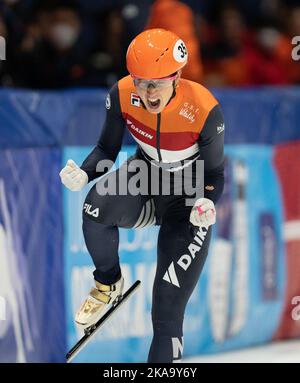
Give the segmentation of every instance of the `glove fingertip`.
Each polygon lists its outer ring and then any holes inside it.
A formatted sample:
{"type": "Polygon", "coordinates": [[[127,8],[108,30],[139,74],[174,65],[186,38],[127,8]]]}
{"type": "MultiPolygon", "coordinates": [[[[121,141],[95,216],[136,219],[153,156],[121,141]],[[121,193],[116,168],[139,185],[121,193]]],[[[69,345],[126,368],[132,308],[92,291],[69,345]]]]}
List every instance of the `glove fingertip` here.
{"type": "Polygon", "coordinates": [[[67,162],[67,165],[71,166],[69,167],[77,168],[77,164],[71,159],[70,158],[67,162]]]}

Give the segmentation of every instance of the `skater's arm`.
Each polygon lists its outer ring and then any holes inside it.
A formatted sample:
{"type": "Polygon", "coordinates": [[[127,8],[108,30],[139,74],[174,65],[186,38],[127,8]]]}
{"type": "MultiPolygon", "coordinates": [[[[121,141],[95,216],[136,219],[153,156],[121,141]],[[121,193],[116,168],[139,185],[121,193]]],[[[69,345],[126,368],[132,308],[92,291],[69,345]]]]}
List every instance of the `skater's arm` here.
{"type": "Polygon", "coordinates": [[[81,166],[81,169],[87,173],[89,181],[91,181],[98,177],[99,177],[109,170],[97,172],[96,168],[100,160],[109,160],[113,162],[115,161],[121,148],[125,125],[125,123],[122,117],[119,96],[118,84],[116,83],[111,89],[106,101],[106,117],[102,131],[99,139],[97,145],[84,161],[81,166]]]}
{"type": "Polygon", "coordinates": [[[198,141],[201,158],[204,162],[204,197],[209,199],[216,203],[220,197],[222,193],[224,185],[224,120],[220,105],[216,105],[211,111],[208,116],[199,137],[198,141]]]}

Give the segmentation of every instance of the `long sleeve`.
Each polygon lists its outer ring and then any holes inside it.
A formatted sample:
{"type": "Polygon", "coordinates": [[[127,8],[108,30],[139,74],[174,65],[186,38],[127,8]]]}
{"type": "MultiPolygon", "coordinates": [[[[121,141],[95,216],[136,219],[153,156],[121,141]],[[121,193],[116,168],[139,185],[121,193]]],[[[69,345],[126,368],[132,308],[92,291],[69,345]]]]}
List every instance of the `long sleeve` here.
{"type": "Polygon", "coordinates": [[[111,89],[106,99],[106,117],[102,131],[96,147],[92,151],[84,161],[81,166],[81,169],[85,171],[88,175],[89,181],[101,176],[106,173],[109,169],[101,172],[96,171],[99,161],[108,160],[115,161],[121,148],[123,136],[124,135],[125,123],[122,117],[119,96],[118,84],[116,83],[111,89]]]}
{"type": "Polygon", "coordinates": [[[210,199],[216,204],[222,193],[224,185],[224,133],[225,127],[223,115],[220,105],[216,105],[211,111],[208,116],[199,137],[198,141],[201,159],[204,160],[204,197],[210,199]]]}

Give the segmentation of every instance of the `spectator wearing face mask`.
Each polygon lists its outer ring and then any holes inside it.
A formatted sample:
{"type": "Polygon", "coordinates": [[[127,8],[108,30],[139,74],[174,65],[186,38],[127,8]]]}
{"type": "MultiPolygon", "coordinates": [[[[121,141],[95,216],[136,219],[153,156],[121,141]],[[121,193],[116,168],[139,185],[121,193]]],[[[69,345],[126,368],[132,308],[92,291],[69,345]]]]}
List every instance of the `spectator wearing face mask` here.
{"type": "Polygon", "coordinates": [[[89,71],[87,59],[89,52],[89,46],[83,43],[82,38],[83,25],[80,16],[80,10],[76,2],[72,1],[50,1],[52,2],[42,4],[42,7],[38,9],[28,25],[25,35],[20,45],[20,51],[16,56],[15,66],[13,70],[14,83],[18,86],[23,86],[33,88],[58,88],[81,85],[87,76],[89,71]],[[21,61],[22,65],[18,65],[21,61]]]}

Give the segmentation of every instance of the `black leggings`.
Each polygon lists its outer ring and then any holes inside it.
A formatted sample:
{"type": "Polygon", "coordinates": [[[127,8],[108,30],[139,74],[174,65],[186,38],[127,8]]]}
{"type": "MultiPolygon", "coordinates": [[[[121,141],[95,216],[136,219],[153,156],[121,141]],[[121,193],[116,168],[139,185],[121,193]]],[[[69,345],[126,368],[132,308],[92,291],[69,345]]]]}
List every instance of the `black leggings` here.
{"type": "MultiPolygon", "coordinates": [[[[141,227],[154,223],[154,208],[156,222],[160,227],[157,252],[157,266],[153,289],[152,302],[152,311],[153,337],[148,357],[148,363],[161,362],[173,362],[181,359],[183,347],[183,335],[182,331],[185,307],[197,283],[207,255],[212,230],[203,228],[195,227],[189,223],[190,206],[185,206],[185,197],[176,195],[171,196],[111,195],[99,195],[95,184],[87,196],[83,212],[83,229],[86,245],[95,265],[94,278],[100,282],[107,284],[116,282],[121,275],[118,252],[119,239],[118,232],[118,227],[128,228],[141,227]]],[[[121,178],[126,176],[130,180],[126,165],[115,171],[121,178]]],[[[97,185],[109,181],[109,177],[113,177],[117,174],[113,172],[101,178],[97,185]]]]}

